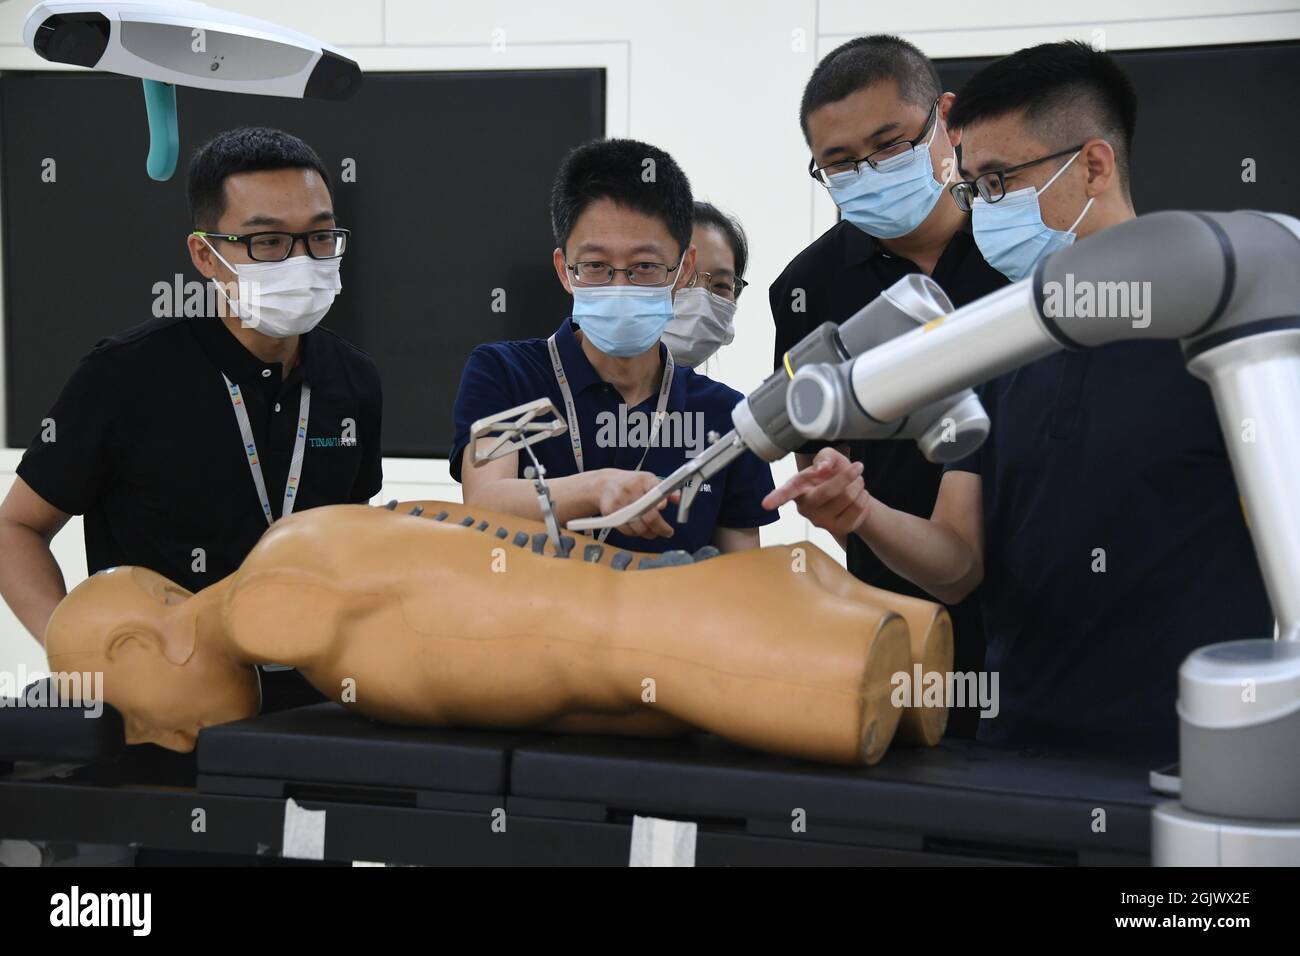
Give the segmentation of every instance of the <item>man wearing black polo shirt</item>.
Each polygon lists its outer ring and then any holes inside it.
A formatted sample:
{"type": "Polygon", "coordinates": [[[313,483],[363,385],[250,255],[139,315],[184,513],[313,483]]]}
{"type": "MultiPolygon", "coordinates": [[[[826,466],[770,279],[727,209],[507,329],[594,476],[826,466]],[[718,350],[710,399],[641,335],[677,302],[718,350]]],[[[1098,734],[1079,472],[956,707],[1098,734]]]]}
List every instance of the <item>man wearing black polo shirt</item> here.
{"type": "MultiPolygon", "coordinates": [[[[824,321],[843,322],[903,276],[917,271],[930,275],[959,307],[1005,285],[1006,279],[984,261],[971,236],[968,217],[948,201],[940,201],[944,184],[955,177],[956,160],[946,121],[954,96],[943,92],[934,66],[915,46],[894,36],[877,35],[850,40],[825,56],[804,88],[800,121],[812,155],[810,169],[840,207],[842,220],[800,253],[770,287],[769,296],[776,327],[776,367],[787,350],[824,321]]],[[[925,459],[911,442],[850,443],[845,456],[824,456],[817,466],[825,485],[796,499],[800,514],[834,534],[847,551],[848,570],[865,582],[891,591],[928,597],[919,587],[889,569],[852,530],[852,514],[828,510],[845,484],[868,482],[876,498],[910,514],[928,516],[933,508],[943,469],[925,459]]],[[[984,640],[977,597],[953,605],[956,670],[975,671],[983,664],[984,640]]],[[[949,727],[951,734],[972,737],[978,717],[973,709],[952,710],[949,727]]],[[[800,469],[812,466],[810,455],[798,455],[800,469]]]]}
{"type": "MultiPolygon", "coordinates": [[[[743,395],[675,362],[660,339],[673,313],[673,293],[693,276],[696,250],[691,241],[694,210],[689,181],[671,156],[656,147],[627,139],[610,139],[578,147],[564,159],[551,192],[551,214],[556,243],[552,261],[558,280],[573,297],[572,311],[549,338],[489,343],[476,348],[468,358],[454,406],[455,436],[450,462],[452,476],[463,483],[465,503],[537,519],[540,509],[532,482],[522,475],[529,459],[517,453],[474,467],[469,435],[472,422],[547,396],[568,424],[568,434],[532,446],[546,474],[558,521],[611,513],[636,499],[707,446],[707,432],[729,432],[731,411],[743,395]]],[[[678,524],[675,500],[599,537],[610,546],[645,551],[685,550],[693,553],[710,544],[725,553],[759,546],[759,526],[777,520],[760,502],[772,488],[770,467],[748,451],[702,485],[684,524],[678,524]]]]}
{"type": "Polygon", "coordinates": [[[195,232],[187,240],[193,263],[203,276],[221,284],[209,317],[156,319],[100,341],[73,372],[48,417],[53,426],[34,438],[18,467],[18,477],[0,509],[0,590],[14,612],[38,641],[66,586],[48,544],[73,514],[83,514],[88,572],[120,565],[143,565],[194,591],[231,574],[271,522],[294,509],[368,500],[381,485],[379,376],[371,359],[333,333],[317,326],[340,288],[338,268],[348,235],[335,222],[328,175],[315,152],[298,138],[273,129],[253,128],[224,132],[196,152],[189,169],[189,196],[195,232]]]}
{"type": "MultiPolygon", "coordinates": [[[[999,714],[980,723],[979,739],[1000,744],[1172,756],[1176,747],[1177,669],[1189,652],[1205,644],[1272,633],[1272,617],[1209,390],[1188,372],[1177,342],[1140,341],[1052,355],[994,380],[979,390],[993,427],[983,448],[946,471],[930,521],[893,509],[861,489],[834,502],[862,514],[854,532],[886,563],[942,600],[958,600],[981,584],[990,670],[1000,673],[999,714]]],[[[1021,50],[986,67],[963,88],[950,115],[962,143],[961,177],[953,197],[972,212],[974,235],[986,257],[1015,281],[1029,276],[1043,256],[1134,216],[1128,167],[1137,108],[1132,86],[1112,57],[1068,41],[1021,50]]],[[[802,477],[773,495],[769,505],[808,487],[802,477]]],[[[1099,319],[1142,321],[1137,314],[1099,319]]]]}

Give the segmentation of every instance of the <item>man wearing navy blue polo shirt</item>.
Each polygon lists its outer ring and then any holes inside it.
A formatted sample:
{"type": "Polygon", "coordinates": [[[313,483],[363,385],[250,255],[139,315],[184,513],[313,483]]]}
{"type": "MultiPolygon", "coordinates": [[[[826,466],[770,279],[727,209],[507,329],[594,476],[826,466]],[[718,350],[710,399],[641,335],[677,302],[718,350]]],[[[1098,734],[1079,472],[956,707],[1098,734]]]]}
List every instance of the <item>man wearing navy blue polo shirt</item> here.
{"type": "MultiPolygon", "coordinates": [[[[768,498],[771,507],[802,496],[805,514],[851,515],[850,526],[884,563],[943,601],[959,600],[980,584],[988,645],[985,668],[1000,675],[998,716],[980,722],[978,739],[1001,745],[1139,753],[1164,760],[1176,751],[1177,669],[1197,646],[1272,633],[1272,615],[1207,384],[1188,374],[1178,342],[1146,340],[1054,354],[997,378],[978,391],[993,424],[989,439],[973,456],[947,466],[931,519],[918,518],[873,499],[844,457],[824,448],[816,464],[768,498]]],[[[949,116],[963,149],[953,199],[972,212],[973,235],[985,259],[1013,281],[1023,280],[1052,251],[1134,217],[1128,171],[1137,102],[1129,81],[1115,60],[1080,43],[1064,42],[1023,49],[988,66],[963,87],[949,116]]],[[[1141,320],[1133,313],[1098,320],[1141,320]]]]}
{"type": "MultiPolygon", "coordinates": [[[[517,453],[474,468],[468,430],[474,421],[542,397],[549,397],[568,422],[569,435],[532,446],[545,470],[558,521],[611,513],[630,503],[707,446],[708,432],[726,433],[731,427],[730,413],[743,395],[675,362],[659,339],[673,314],[672,296],[694,273],[695,248],[691,245],[693,202],[689,182],[674,160],[659,148],[631,140],[611,139],[579,146],[564,159],[552,189],[551,214],[556,246],[552,258],[558,279],[574,299],[572,312],[549,338],[491,343],[477,347],[467,361],[454,407],[455,436],[450,463],[452,476],[464,484],[464,502],[535,519],[540,517],[536,494],[517,453]]],[[[607,534],[609,546],[648,551],[685,550],[692,553],[709,544],[727,553],[759,546],[759,527],[777,519],[760,504],[773,485],[769,466],[748,452],[702,485],[685,524],[678,524],[674,500],[607,534]]]]}

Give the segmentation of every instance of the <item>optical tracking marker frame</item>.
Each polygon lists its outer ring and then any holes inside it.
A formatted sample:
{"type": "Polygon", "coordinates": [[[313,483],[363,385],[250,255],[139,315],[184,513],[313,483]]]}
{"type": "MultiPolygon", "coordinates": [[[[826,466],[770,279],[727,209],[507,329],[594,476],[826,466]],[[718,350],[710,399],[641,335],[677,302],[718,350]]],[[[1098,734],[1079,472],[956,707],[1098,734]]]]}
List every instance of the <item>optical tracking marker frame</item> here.
{"type": "Polygon", "coordinates": [[[555,553],[562,554],[564,550],[552,500],[545,482],[545,470],[532,451],[532,444],[566,433],[568,425],[549,399],[541,398],[475,421],[470,428],[470,445],[474,468],[520,451],[526,452],[533,464],[525,468],[524,475],[532,480],[538,498],[539,508],[555,553]],[[541,416],[552,416],[550,420],[538,421],[541,416]]]}

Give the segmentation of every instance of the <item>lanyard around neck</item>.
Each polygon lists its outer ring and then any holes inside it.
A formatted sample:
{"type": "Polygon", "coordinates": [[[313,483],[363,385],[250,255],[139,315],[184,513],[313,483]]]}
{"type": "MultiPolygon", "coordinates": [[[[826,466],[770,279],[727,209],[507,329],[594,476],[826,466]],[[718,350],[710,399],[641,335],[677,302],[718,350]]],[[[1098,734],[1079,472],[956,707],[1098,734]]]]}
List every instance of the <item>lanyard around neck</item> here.
{"type": "MultiPolygon", "coordinates": [[[[272,511],[248,413],[239,386],[235,384],[223,372],[223,379],[227,387],[243,441],[253,480],[268,526],[275,520],[272,511]]],[[[282,504],[281,518],[292,513],[301,476],[305,452],[306,435],[310,404],[310,387],[304,378],[301,387],[300,405],[296,436],[282,504]]]]}
{"type": "MultiPolygon", "coordinates": [[[[555,376],[565,404],[569,435],[577,471],[581,473],[585,470],[579,422],[572,393],[560,358],[555,333],[547,341],[555,376]]],[[[639,471],[642,467],[650,449],[656,442],[665,414],[675,368],[675,364],[670,350],[665,350],[665,364],[660,386],[656,410],[646,445],[634,471],[639,471]]],[[[605,528],[598,536],[598,541],[604,542],[611,529],[605,528]]]]}
{"type": "MultiPolygon", "coordinates": [[[[578,473],[584,472],[584,459],[579,425],[574,400],[560,357],[555,334],[547,342],[553,366],[553,370],[565,404],[570,440],[578,473]]],[[[656,408],[649,438],[640,460],[633,470],[639,472],[651,448],[655,443],[666,413],[666,409],[675,367],[671,351],[666,350],[664,370],[660,386],[656,408]]]]}

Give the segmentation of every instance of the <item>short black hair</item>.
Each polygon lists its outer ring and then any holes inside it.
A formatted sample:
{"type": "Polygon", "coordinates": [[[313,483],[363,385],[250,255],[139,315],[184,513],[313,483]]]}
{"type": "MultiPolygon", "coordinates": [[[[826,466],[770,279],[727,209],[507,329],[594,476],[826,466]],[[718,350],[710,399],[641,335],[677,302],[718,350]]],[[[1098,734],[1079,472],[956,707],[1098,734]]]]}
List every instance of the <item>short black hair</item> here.
{"type": "Polygon", "coordinates": [[[244,172],[290,168],[313,168],[321,177],[333,198],[330,177],[316,152],[298,137],[280,130],[266,127],[241,127],[219,133],[196,151],[191,160],[188,173],[188,197],[193,226],[198,229],[213,229],[225,211],[224,183],[227,177],[244,172]]]}
{"type": "Polygon", "coordinates": [[[1129,186],[1129,167],[1137,115],[1137,97],[1129,77],[1114,58],[1079,41],[1062,41],[1029,47],[1000,58],[974,75],[961,89],[948,116],[949,127],[958,128],[1023,110],[1026,124],[1052,151],[1068,149],[1076,143],[1095,137],[1107,140],[1115,151],[1121,184],[1127,193],[1129,186]]]}
{"type": "Polygon", "coordinates": [[[896,83],[899,95],[904,101],[929,110],[942,91],[940,80],[931,60],[914,45],[894,35],[876,34],[847,41],[829,53],[818,63],[805,87],[800,107],[800,123],[806,141],[808,137],[808,116],[823,106],[836,102],[872,85],[889,79],[896,83]]]}
{"type": "Polygon", "coordinates": [[[669,154],[658,148],[632,139],[605,139],[590,142],[572,149],[562,161],[553,184],[550,202],[551,221],[556,245],[563,250],[578,218],[594,202],[605,199],[632,210],[661,219],[683,253],[689,247],[693,220],[693,202],[689,180],[669,154]]]}
{"type": "Polygon", "coordinates": [[[694,226],[713,226],[721,231],[731,247],[735,261],[735,275],[743,279],[748,259],[748,242],[743,228],[737,219],[724,213],[712,204],[704,201],[697,201],[694,205],[694,226]]]}

